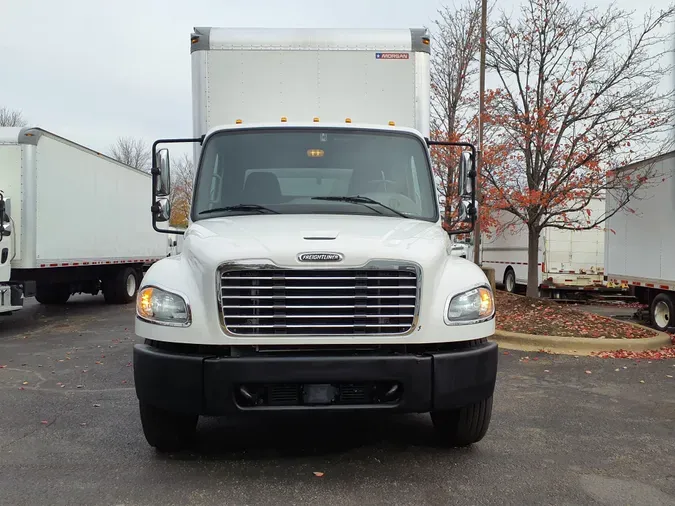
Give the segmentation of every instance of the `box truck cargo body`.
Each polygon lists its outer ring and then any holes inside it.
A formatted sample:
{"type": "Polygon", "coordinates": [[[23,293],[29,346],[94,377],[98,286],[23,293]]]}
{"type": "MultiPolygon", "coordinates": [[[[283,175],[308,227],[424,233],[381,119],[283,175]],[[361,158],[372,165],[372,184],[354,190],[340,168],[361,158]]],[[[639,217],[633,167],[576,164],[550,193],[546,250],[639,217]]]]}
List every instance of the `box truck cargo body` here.
{"type": "MultiPolygon", "coordinates": [[[[134,346],[135,387],[147,443],[163,451],[184,447],[194,432],[199,416],[247,412],[363,410],[429,412],[443,440],[460,446],[475,443],[485,435],[489,424],[497,366],[497,346],[486,339],[494,333],[494,299],[487,277],[476,264],[451,254],[452,241],[441,225],[439,198],[431,166],[430,147],[443,143],[429,140],[430,38],[425,30],[322,30],[197,28],[191,38],[196,176],[189,224],[179,256],[160,260],[147,271],[137,298],[136,334],[146,342],[134,346]]],[[[187,139],[163,139],[153,146],[154,227],[167,219],[170,175],[168,150],[155,148],[187,139]]],[[[475,218],[475,147],[467,143],[459,165],[462,218],[473,225],[475,218]]]]}
{"type": "Polygon", "coordinates": [[[675,151],[657,157],[632,164],[616,171],[631,171],[631,177],[635,180],[640,177],[649,177],[650,181],[643,185],[623,208],[617,211],[617,202],[611,195],[607,200],[607,212],[612,215],[607,223],[606,232],[605,268],[607,281],[616,285],[627,284],[640,302],[648,305],[652,324],[661,331],[675,326],[675,151]]]}
{"type": "Polygon", "coordinates": [[[65,303],[73,292],[97,294],[102,288],[107,302],[133,302],[144,267],[167,255],[169,246],[166,238],[154,233],[150,218],[142,219],[150,206],[151,176],[40,128],[22,128],[2,127],[0,131],[0,183],[5,211],[4,232],[0,244],[0,289],[12,296],[3,298],[0,311],[7,313],[22,308],[24,296],[31,295],[34,288],[36,299],[42,303],[65,303]]]}
{"type": "MultiPolygon", "coordinates": [[[[398,126],[415,128],[425,137],[429,137],[430,119],[430,59],[428,33],[422,29],[318,29],[233,29],[213,27],[195,28],[191,46],[193,121],[193,136],[200,137],[216,126],[234,124],[239,120],[245,125],[271,122],[278,124],[283,116],[289,122],[312,122],[315,117],[322,123],[335,122],[344,124],[346,118],[357,124],[387,125],[392,121],[398,126]]],[[[201,147],[195,144],[195,164],[201,147]]]]}

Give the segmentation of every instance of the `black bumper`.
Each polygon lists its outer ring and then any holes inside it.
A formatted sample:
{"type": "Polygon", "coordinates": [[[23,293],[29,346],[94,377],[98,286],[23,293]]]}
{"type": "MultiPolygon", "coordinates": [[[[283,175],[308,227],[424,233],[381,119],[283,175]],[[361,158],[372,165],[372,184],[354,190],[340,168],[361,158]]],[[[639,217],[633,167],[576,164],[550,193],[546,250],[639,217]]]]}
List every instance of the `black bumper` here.
{"type": "Polygon", "coordinates": [[[466,349],[418,354],[346,355],[335,354],[311,355],[306,354],[223,357],[167,351],[145,344],[136,344],[133,353],[135,387],[139,401],[171,411],[205,415],[221,415],[241,411],[348,410],[389,410],[403,412],[425,412],[450,409],[477,402],[492,395],[496,380],[498,357],[497,344],[484,342],[466,349]],[[310,392],[318,394],[319,398],[309,396],[310,392]],[[333,396],[330,401],[326,396],[328,392],[333,396]]]}

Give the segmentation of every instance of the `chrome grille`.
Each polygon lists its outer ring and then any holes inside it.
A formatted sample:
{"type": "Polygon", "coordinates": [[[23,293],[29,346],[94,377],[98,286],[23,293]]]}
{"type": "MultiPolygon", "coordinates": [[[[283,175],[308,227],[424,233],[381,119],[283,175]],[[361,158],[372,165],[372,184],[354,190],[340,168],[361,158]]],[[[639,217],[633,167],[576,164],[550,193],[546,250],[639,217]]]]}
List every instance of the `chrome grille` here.
{"type": "Polygon", "coordinates": [[[417,314],[419,292],[418,273],[414,266],[354,269],[288,269],[269,267],[230,267],[221,270],[220,287],[222,323],[228,333],[239,335],[279,335],[290,336],[313,335],[359,335],[404,334],[410,331],[414,325],[417,314]]]}

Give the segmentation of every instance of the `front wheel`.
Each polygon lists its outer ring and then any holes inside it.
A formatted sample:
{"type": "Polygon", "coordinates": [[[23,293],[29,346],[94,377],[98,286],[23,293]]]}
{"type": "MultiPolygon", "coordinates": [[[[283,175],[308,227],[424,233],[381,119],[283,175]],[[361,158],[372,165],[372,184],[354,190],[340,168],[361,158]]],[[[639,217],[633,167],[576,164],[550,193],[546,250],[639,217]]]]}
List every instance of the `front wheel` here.
{"type": "Polygon", "coordinates": [[[490,423],[493,401],[493,397],[492,396],[480,402],[452,410],[431,412],[431,416],[434,427],[437,432],[439,437],[444,444],[455,447],[464,447],[480,441],[486,434],[490,423]]]}
{"type": "Polygon", "coordinates": [[[198,415],[188,415],[170,412],[144,403],[140,403],[140,416],[144,434],[148,443],[160,452],[175,452],[184,449],[192,440],[196,432],[196,428],[198,420],[198,415]]]}

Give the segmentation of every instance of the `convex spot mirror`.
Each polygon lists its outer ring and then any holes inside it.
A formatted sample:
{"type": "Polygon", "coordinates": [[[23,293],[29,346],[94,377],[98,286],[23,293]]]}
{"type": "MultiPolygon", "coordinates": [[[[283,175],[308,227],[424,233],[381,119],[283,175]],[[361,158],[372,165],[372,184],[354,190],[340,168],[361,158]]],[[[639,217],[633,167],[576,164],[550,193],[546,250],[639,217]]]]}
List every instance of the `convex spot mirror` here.
{"type": "Polygon", "coordinates": [[[473,218],[473,217],[477,215],[477,204],[472,204],[471,200],[463,200],[458,203],[459,222],[471,223],[473,218]]]}
{"type": "Polygon", "coordinates": [[[171,207],[169,199],[163,198],[157,201],[154,206],[152,210],[155,216],[156,222],[164,222],[169,221],[171,213],[171,207]]]}

